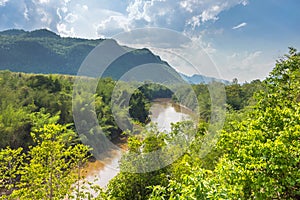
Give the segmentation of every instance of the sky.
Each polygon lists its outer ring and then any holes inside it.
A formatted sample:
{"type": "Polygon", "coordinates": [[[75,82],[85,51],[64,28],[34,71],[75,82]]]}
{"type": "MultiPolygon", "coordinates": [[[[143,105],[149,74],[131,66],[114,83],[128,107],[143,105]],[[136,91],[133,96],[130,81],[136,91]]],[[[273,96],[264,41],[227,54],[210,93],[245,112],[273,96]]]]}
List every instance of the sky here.
{"type": "MultiPolygon", "coordinates": [[[[203,70],[203,74],[229,80],[236,78],[241,82],[250,81],[256,79],[264,79],[273,68],[277,59],[287,53],[290,46],[300,49],[300,0],[295,0],[0,0],[0,30],[17,29],[32,30],[46,28],[63,36],[86,38],[111,38],[116,34],[141,28],[154,27],[167,29],[175,31],[189,38],[206,52],[217,70],[203,70]]],[[[206,64],[208,69],[213,67],[206,64]]],[[[168,57],[162,57],[168,61],[168,57]]],[[[185,65],[182,61],[180,65],[185,65]]]]}

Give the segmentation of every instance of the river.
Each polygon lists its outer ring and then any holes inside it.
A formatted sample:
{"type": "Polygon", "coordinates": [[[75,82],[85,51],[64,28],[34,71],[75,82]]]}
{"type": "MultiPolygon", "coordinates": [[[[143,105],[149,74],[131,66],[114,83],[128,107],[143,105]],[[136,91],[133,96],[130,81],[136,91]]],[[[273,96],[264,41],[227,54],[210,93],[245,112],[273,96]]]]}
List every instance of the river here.
{"type": "MultiPolygon", "coordinates": [[[[89,181],[99,185],[104,188],[105,188],[110,180],[115,176],[116,176],[119,171],[119,161],[122,155],[122,152],[126,152],[126,144],[123,142],[119,142],[118,145],[122,150],[112,150],[104,160],[98,161],[88,163],[88,165],[85,169],[87,173],[86,179],[89,181]]],[[[170,132],[171,128],[171,123],[182,121],[189,118],[189,110],[173,102],[169,99],[162,98],[160,99],[156,99],[154,100],[150,109],[150,114],[151,122],[156,123],[159,131],[170,132]]]]}

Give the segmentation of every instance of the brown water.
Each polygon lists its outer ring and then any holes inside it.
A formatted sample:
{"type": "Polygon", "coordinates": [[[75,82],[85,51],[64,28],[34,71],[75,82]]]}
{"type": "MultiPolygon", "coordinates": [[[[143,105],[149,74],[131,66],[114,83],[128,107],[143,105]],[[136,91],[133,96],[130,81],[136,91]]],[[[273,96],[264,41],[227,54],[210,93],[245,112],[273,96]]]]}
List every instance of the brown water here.
{"type": "MultiPolygon", "coordinates": [[[[109,181],[115,176],[116,176],[119,171],[119,161],[122,155],[122,152],[126,151],[126,144],[119,143],[118,146],[121,148],[118,150],[115,149],[110,152],[106,158],[100,161],[88,163],[88,166],[83,170],[87,172],[86,179],[89,181],[99,185],[102,187],[106,187],[109,181]],[[95,181],[93,180],[98,179],[95,181]]],[[[179,105],[174,103],[169,99],[156,99],[153,103],[150,109],[150,113],[151,113],[150,117],[152,122],[157,124],[158,130],[168,132],[172,129],[170,124],[188,119],[191,112],[187,109],[179,105]]]]}
{"type": "Polygon", "coordinates": [[[160,131],[170,132],[171,130],[171,123],[174,123],[189,119],[191,111],[177,104],[172,102],[170,99],[161,98],[154,101],[153,100],[153,104],[150,109],[150,114],[151,122],[156,123],[159,130],[160,131]]]}

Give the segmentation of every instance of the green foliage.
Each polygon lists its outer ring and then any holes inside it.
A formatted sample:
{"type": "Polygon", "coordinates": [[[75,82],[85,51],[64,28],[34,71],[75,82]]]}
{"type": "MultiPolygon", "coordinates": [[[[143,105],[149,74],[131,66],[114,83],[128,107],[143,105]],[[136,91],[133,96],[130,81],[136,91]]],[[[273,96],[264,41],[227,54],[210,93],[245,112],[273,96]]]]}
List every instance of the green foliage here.
{"type": "Polygon", "coordinates": [[[7,195],[3,195],[3,199],[7,197],[5,196],[8,195],[15,189],[18,182],[18,179],[20,175],[19,168],[22,163],[23,163],[23,159],[22,148],[14,149],[16,150],[9,148],[11,147],[7,147],[7,148],[0,151],[0,175],[1,173],[0,182],[0,200],[1,198],[1,193],[7,193],[5,194],[7,195]]]}
{"type": "Polygon", "coordinates": [[[164,140],[165,136],[164,134],[160,133],[154,127],[147,131],[143,132],[140,136],[133,136],[129,137],[128,141],[128,145],[129,151],[122,158],[120,165],[121,172],[114,178],[109,182],[107,193],[111,199],[146,199],[151,192],[151,189],[147,186],[162,184],[167,181],[166,173],[168,169],[164,168],[157,171],[147,172],[147,170],[151,165],[156,164],[163,161],[163,157],[159,158],[149,156],[151,157],[143,158],[144,154],[162,149],[166,145],[164,140]],[[145,135],[142,138],[141,135],[145,135]],[[153,159],[156,159],[155,163],[153,159]]]}
{"type": "Polygon", "coordinates": [[[227,100],[226,101],[228,105],[229,109],[238,110],[240,110],[244,108],[249,105],[253,105],[255,104],[255,100],[253,98],[254,93],[264,89],[262,84],[260,80],[254,80],[249,83],[245,83],[241,85],[236,82],[232,84],[225,87],[226,91],[226,96],[227,100]]]}
{"type": "MultiPolygon", "coordinates": [[[[36,145],[34,146],[30,146],[28,152],[24,154],[21,148],[14,150],[7,148],[0,151],[0,172],[1,170],[0,188],[7,194],[2,194],[1,199],[62,199],[68,196],[70,197],[74,196],[73,189],[75,192],[74,184],[79,182],[83,177],[79,173],[81,169],[87,161],[87,155],[89,148],[81,144],[71,145],[72,141],[74,139],[75,133],[73,132],[64,125],[50,124],[45,124],[43,127],[35,128],[31,135],[36,145]]],[[[78,187],[75,196],[79,197],[82,193],[78,187]]]]}
{"type": "MultiPolygon", "coordinates": [[[[73,123],[72,102],[72,85],[75,78],[70,76],[50,75],[32,75],[20,73],[14,73],[7,71],[0,71],[0,84],[1,88],[0,93],[0,148],[4,148],[7,146],[14,148],[23,147],[26,151],[30,144],[33,144],[29,133],[33,126],[42,126],[45,122],[50,123],[68,124],[73,123]]],[[[115,138],[121,134],[121,131],[116,123],[111,111],[111,96],[115,86],[116,82],[110,78],[100,79],[96,93],[92,97],[95,101],[94,104],[87,104],[88,99],[84,98],[85,87],[83,90],[82,99],[73,99],[73,106],[84,109],[82,112],[86,117],[96,115],[100,126],[106,132],[108,137],[115,138]],[[95,107],[95,113],[93,110],[95,107]]],[[[136,120],[140,120],[142,122],[146,122],[148,117],[148,102],[140,91],[136,91],[132,97],[129,106],[120,108],[121,113],[130,108],[132,117],[136,120]]],[[[121,100],[132,93],[129,84],[124,83],[122,89],[125,91],[117,98],[121,100]]],[[[93,99],[89,99],[90,103],[93,99]]]]}
{"type": "Polygon", "coordinates": [[[0,84],[1,88],[0,95],[0,148],[3,148],[7,146],[14,148],[22,147],[26,150],[31,143],[32,145],[32,140],[29,134],[31,128],[34,124],[32,117],[33,113],[40,111],[53,115],[60,114],[59,123],[69,123],[73,121],[71,111],[70,113],[71,105],[71,95],[70,97],[71,90],[69,77],[59,76],[54,75],[50,76],[32,75],[28,75],[20,73],[13,73],[6,71],[0,71],[0,84]],[[54,88],[59,84],[59,89],[55,89],[51,88],[52,83],[54,88]]]}
{"type": "Polygon", "coordinates": [[[29,131],[29,118],[27,113],[25,109],[21,107],[22,108],[14,107],[11,103],[10,105],[6,105],[6,107],[1,109],[0,120],[0,136],[1,134],[0,143],[0,148],[4,148],[5,146],[9,146],[15,148],[22,146],[25,148],[26,144],[24,144],[22,140],[28,140],[28,135],[26,135],[27,131],[29,131]]]}
{"type": "Polygon", "coordinates": [[[175,177],[177,174],[182,173],[181,169],[189,169],[186,167],[177,167],[178,165],[166,165],[169,159],[173,160],[173,156],[178,158],[187,146],[187,140],[193,130],[191,122],[188,121],[175,124],[172,125],[172,130],[170,134],[163,133],[159,132],[155,126],[150,124],[149,128],[138,135],[134,135],[128,138],[128,147],[129,151],[124,155],[122,157],[120,165],[121,172],[114,178],[110,181],[107,192],[109,198],[114,199],[148,199],[153,190],[154,185],[160,185],[166,187],[170,176],[175,177]],[[159,170],[147,172],[156,166],[159,168],[159,170]],[[169,149],[167,144],[171,145],[169,149]]]}
{"type": "MultiPolygon", "coordinates": [[[[250,109],[245,109],[241,112],[231,112],[229,115],[216,147],[213,151],[214,159],[216,162],[211,170],[206,170],[201,167],[202,159],[195,162],[189,162],[189,155],[185,155],[180,162],[174,163],[174,172],[182,170],[182,166],[186,166],[187,170],[183,174],[177,173],[169,181],[168,186],[160,185],[154,186],[150,199],[298,199],[300,196],[300,174],[299,170],[300,162],[300,131],[299,77],[300,55],[291,47],[289,55],[277,62],[276,66],[269,76],[263,83],[265,89],[262,88],[260,82],[253,82],[252,88],[257,86],[262,89],[255,97],[256,104],[250,109]]],[[[236,83],[227,87],[227,93],[230,94],[228,101],[230,105],[238,106],[233,109],[241,109],[243,104],[242,95],[242,87],[248,88],[249,84],[241,86],[236,83]]],[[[197,145],[191,145],[191,154],[197,149],[197,145]]]]}
{"type": "Polygon", "coordinates": [[[142,92],[146,99],[151,100],[153,100],[159,98],[171,98],[173,94],[173,92],[168,88],[163,85],[156,84],[152,83],[146,83],[138,89],[142,92]]]}
{"type": "MultiPolygon", "coordinates": [[[[226,154],[227,160],[223,160],[218,164],[221,166],[225,165],[227,161],[231,162],[230,171],[237,174],[238,180],[232,180],[229,173],[229,178],[232,182],[226,185],[238,184],[241,187],[246,198],[260,198],[264,199],[273,198],[288,198],[298,196],[300,174],[298,169],[299,167],[299,150],[300,146],[298,142],[300,136],[299,131],[299,105],[293,110],[286,108],[283,110],[277,107],[269,109],[257,118],[257,120],[251,120],[245,121],[238,125],[237,130],[229,133],[225,132],[223,133],[219,142],[220,151],[226,154]]],[[[225,171],[217,171],[220,175],[228,173],[225,171]]]]}
{"type": "MultiPolygon", "coordinates": [[[[236,81],[226,87],[228,112],[226,121],[216,147],[202,159],[200,155],[204,139],[215,126],[209,126],[211,111],[211,103],[208,87],[202,84],[192,86],[199,101],[200,119],[197,130],[190,121],[173,124],[171,134],[161,133],[152,125],[140,133],[127,131],[129,151],[121,158],[121,172],[111,180],[106,191],[96,186],[90,186],[101,194],[95,198],[78,183],[82,178],[81,169],[87,161],[88,147],[78,143],[78,139],[71,129],[72,115],[70,108],[72,77],[29,75],[4,71],[0,73],[0,134],[0,173],[0,190],[2,199],[62,199],[66,197],[81,199],[171,199],[175,200],[184,199],[299,199],[300,195],[300,98],[299,94],[300,86],[300,54],[294,49],[290,47],[290,53],[279,60],[268,78],[262,82],[257,80],[239,85],[236,81]],[[178,158],[172,164],[165,166],[169,158],[178,158]],[[159,170],[147,172],[155,166],[163,166],[159,170]],[[146,157],[151,152],[153,156],[146,157]],[[128,173],[134,171],[141,173],[128,173]]],[[[100,79],[96,94],[87,99],[83,91],[82,99],[74,99],[74,106],[80,107],[83,114],[88,117],[96,115],[100,125],[107,131],[110,137],[119,137],[121,132],[115,122],[110,105],[113,93],[118,106],[115,111],[125,120],[127,110],[141,127],[147,120],[149,101],[161,95],[172,95],[169,90],[157,85],[147,84],[135,91],[129,84],[122,82],[120,90],[113,91],[116,84],[112,79],[100,79]],[[130,100],[129,107],[122,100],[130,95],[134,94],[130,100]],[[96,113],[91,109],[95,107],[96,113]]],[[[173,98],[179,100],[192,92],[183,87],[173,98]]],[[[193,107],[194,103],[187,100],[182,104],[193,107]]],[[[88,129],[89,134],[97,134],[98,130],[88,129]]],[[[141,57],[148,52],[141,54],[133,52],[141,57]]]]}
{"type": "Polygon", "coordinates": [[[73,139],[74,135],[65,125],[46,124],[41,128],[35,130],[32,134],[33,139],[36,143],[36,146],[31,146],[27,154],[26,161],[20,169],[21,177],[20,181],[18,185],[18,189],[13,192],[12,196],[17,196],[23,199],[63,199],[69,192],[76,179],[72,171],[79,161],[82,162],[88,151],[88,148],[79,144],[75,146],[66,146],[73,139]]]}
{"type": "Polygon", "coordinates": [[[285,56],[278,61],[277,62],[275,67],[268,78],[266,79],[265,84],[267,84],[267,90],[268,88],[267,94],[268,94],[267,98],[261,99],[262,103],[262,106],[271,106],[277,104],[281,104],[287,106],[296,101],[299,102],[300,98],[299,99],[300,81],[300,65],[299,67],[300,59],[300,55],[295,48],[290,48],[289,54],[285,56]]]}
{"type": "Polygon", "coordinates": [[[147,106],[148,102],[147,102],[143,93],[138,90],[132,95],[129,104],[130,104],[129,113],[132,118],[137,121],[144,123],[150,120],[148,118],[149,112],[148,113],[149,108],[147,106]]]}

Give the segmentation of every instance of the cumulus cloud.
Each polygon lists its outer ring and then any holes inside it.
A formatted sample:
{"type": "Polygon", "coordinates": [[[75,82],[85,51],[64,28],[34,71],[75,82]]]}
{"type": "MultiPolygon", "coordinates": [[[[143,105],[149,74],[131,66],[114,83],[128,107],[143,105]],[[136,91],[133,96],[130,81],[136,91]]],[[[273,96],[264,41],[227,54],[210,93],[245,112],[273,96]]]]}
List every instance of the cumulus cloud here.
{"type": "Polygon", "coordinates": [[[0,0],[1,2],[5,2],[5,6],[0,6],[0,14],[1,12],[0,19],[1,23],[0,25],[0,29],[18,28],[19,29],[31,30],[41,28],[47,28],[51,30],[56,31],[56,27],[59,17],[56,12],[56,8],[64,6],[64,1],[36,0],[24,0],[14,1],[0,0]]]}
{"type": "Polygon", "coordinates": [[[63,32],[61,27],[66,27],[67,31],[73,29],[77,36],[90,37],[96,38],[94,37],[104,36],[109,37],[117,33],[137,28],[152,27],[159,27],[171,29],[186,33],[194,32],[198,35],[201,34],[197,30],[201,25],[211,20],[213,21],[218,19],[219,13],[236,5],[241,4],[246,5],[247,1],[235,0],[202,0],[204,1],[195,0],[130,0],[124,9],[125,12],[121,12],[116,8],[119,6],[111,6],[105,9],[100,8],[96,1],[91,1],[87,2],[83,5],[79,0],[74,0],[68,4],[68,11],[64,12],[60,11],[58,13],[60,20],[58,24],[60,28],[57,32],[61,33],[63,32]],[[69,12],[76,13],[78,20],[68,17],[69,12]],[[88,30],[91,34],[84,35],[88,30]],[[81,26],[86,31],[79,30],[81,26]],[[89,23],[89,26],[83,23],[89,23]]]}
{"type": "Polygon", "coordinates": [[[247,24],[248,23],[244,22],[242,23],[241,23],[237,25],[232,28],[233,30],[241,28],[246,26],[247,24]]]}
{"type": "Polygon", "coordinates": [[[197,0],[176,0],[178,1],[170,0],[132,0],[127,9],[129,19],[132,23],[137,25],[141,24],[145,26],[155,26],[169,28],[174,28],[173,25],[176,24],[177,30],[181,31],[190,29],[193,31],[199,27],[206,22],[211,20],[213,21],[218,19],[219,13],[232,7],[239,4],[247,5],[247,1],[235,0],[205,0],[201,1],[197,0]]]}
{"type": "Polygon", "coordinates": [[[70,36],[95,38],[101,36],[109,37],[119,32],[125,31],[137,28],[152,27],[160,27],[167,28],[183,32],[193,32],[206,22],[212,20],[217,20],[219,13],[232,7],[239,4],[247,5],[247,0],[152,0],[130,0],[126,1],[114,0],[91,0],[87,1],[75,0],[21,0],[17,2],[8,0],[0,0],[0,9],[9,4],[9,9],[2,9],[0,19],[2,23],[0,29],[13,28],[23,28],[28,30],[39,28],[48,28],[59,33],[64,35],[71,34],[70,36]]]}
{"type": "Polygon", "coordinates": [[[112,15],[110,16],[106,19],[96,24],[96,28],[98,36],[102,36],[103,37],[110,32],[111,34],[115,34],[119,32],[127,31],[129,30],[128,23],[128,19],[123,16],[123,15],[118,14],[116,15],[112,15]]]}
{"type": "Polygon", "coordinates": [[[122,13],[112,10],[108,8],[104,9],[102,5],[99,4],[99,1],[88,1],[83,4],[78,0],[69,1],[65,7],[57,8],[56,12],[59,18],[56,28],[58,33],[64,36],[80,37],[89,38],[109,37],[119,32],[124,31],[128,29],[128,18],[122,13]]]}

